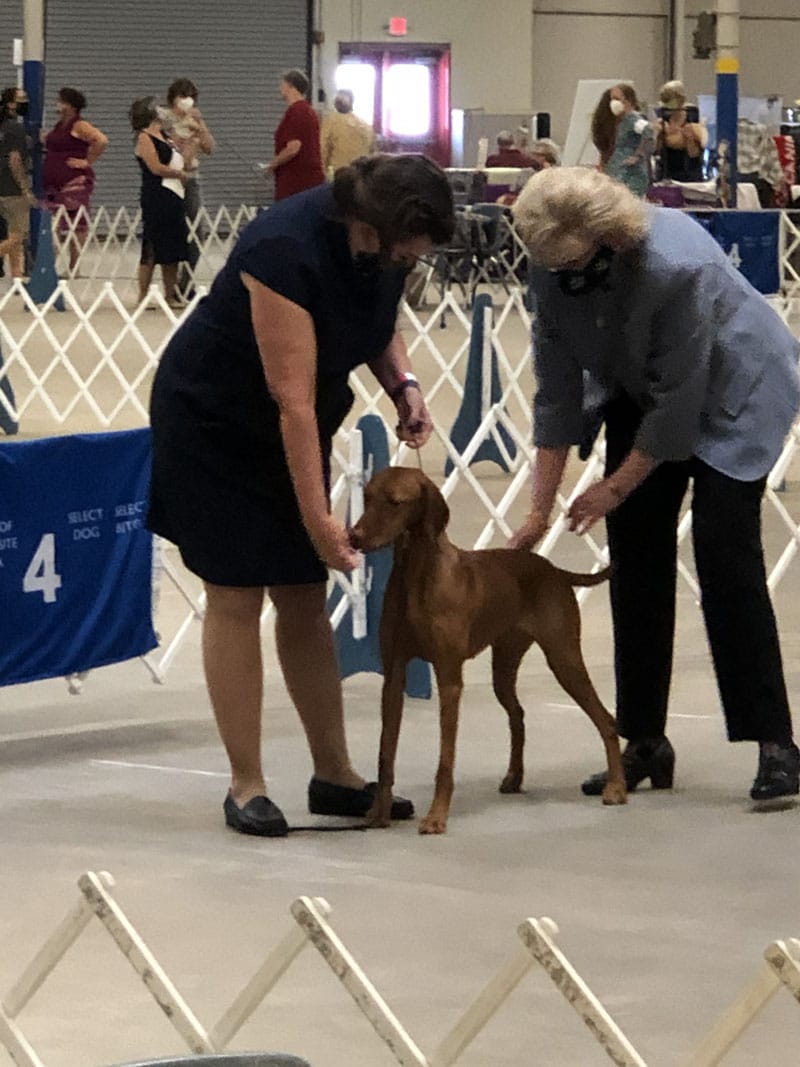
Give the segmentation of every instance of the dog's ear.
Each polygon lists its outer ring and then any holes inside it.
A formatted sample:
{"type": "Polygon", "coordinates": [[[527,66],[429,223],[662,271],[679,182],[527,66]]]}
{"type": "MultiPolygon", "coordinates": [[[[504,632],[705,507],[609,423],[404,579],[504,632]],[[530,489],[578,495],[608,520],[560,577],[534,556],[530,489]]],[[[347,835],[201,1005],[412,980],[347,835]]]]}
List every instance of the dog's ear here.
{"type": "Polygon", "coordinates": [[[438,487],[431,481],[426,478],[421,487],[421,495],[422,513],[421,524],[426,534],[434,540],[446,528],[450,515],[448,506],[438,487]]]}

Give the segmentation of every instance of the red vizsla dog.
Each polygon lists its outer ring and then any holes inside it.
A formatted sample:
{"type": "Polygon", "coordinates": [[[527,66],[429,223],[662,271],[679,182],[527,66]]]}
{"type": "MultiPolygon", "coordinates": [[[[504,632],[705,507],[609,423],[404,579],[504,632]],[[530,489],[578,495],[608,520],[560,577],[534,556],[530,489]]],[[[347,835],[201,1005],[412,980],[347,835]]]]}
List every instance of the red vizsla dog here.
{"type": "Polygon", "coordinates": [[[367,552],[394,544],[394,564],[386,591],[379,635],[384,669],[378,791],[367,825],[382,827],[389,826],[395,761],[401,721],[406,665],[415,656],[431,661],[439,689],[441,745],[433,803],[418,829],[426,835],[445,832],[452,795],[456,737],[465,661],[491,645],[493,690],[509,717],[511,744],[509,768],[499,788],[502,793],[520,792],[523,778],[524,711],[516,695],[516,678],[523,655],[534,642],[539,644],[557,680],[593,721],[604,741],[609,775],[602,797],[604,804],[625,804],[626,789],[615,722],[596,694],[584,664],[580,646],[580,614],[573,586],[593,586],[608,577],[608,571],[586,576],[561,570],[544,558],[523,550],[497,549],[465,552],[452,544],[444,533],[450,511],[436,485],[419,470],[397,467],[382,470],[365,487],[365,513],[351,530],[352,545],[367,552]]]}

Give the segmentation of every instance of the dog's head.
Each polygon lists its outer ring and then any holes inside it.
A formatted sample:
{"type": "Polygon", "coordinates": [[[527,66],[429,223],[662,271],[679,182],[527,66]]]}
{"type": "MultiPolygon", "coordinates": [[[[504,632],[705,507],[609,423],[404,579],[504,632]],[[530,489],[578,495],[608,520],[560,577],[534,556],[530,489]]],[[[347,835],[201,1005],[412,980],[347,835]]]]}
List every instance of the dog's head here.
{"type": "Polygon", "coordinates": [[[434,540],[444,530],[449,518],[449,509],[437,486],[418,469],[390,466],[373,477],[364,490],[364,513],[351,530],[350,536],[353,547],[366,551],[373,551],[393,543],[405,533],[414,534],[434,540]]]}

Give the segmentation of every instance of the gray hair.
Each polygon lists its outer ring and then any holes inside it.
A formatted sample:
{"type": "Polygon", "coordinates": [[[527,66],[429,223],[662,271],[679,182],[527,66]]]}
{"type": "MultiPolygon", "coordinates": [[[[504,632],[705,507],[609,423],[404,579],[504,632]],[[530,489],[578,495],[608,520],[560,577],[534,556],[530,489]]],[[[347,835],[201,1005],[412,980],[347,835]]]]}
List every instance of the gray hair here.
{"type": "Polygon", "coordinates": [[[541,138],[536,140],[529,149],[529,153],[533,155],[542,155],[551,166],[561,166],[561,150],[558,144],[550,138],[541,138]]]}
{"type": "Polygon", "coordinates": [[[298,69],[291,69],[284,72],[281,76],[281,80],[291,86],[304,96],[307,96],[310,87],[310,83],[306,74],[302,71],[298,69]]]}
{"type": "Polygon", "coordinates": [[[515,142],[513,134],[509,130],[504,130],[497,134],[496,142],[499,147],[508,147],[513,146],[515,142]]]}
{"type": "Polygon", "coordinates": [[[594,245],[608,245],[620,251],[632,248],[643,240],[648,228],[647,210],[644,203],[619,182],[593,169],[577,167],[560,168],[541,170],[529,180],[512,209],[515,225],[534,262],[550,267],[558,267],[582,257],[594,245]]]}
{"type": "Polygon", "coordinates": [[[354,95],[352,91],[347,89],[343,89],[336,92],[333,103],[335,110],[340,113],[345,114],[352,112],[354,100],[354,95]]]}

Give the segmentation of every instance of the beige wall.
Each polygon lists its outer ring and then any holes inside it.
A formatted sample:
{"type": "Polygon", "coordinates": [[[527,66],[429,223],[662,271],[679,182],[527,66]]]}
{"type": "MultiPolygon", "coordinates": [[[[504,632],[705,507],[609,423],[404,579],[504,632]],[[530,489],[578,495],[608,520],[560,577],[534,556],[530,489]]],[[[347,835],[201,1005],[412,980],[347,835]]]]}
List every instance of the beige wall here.
{"type": "Polygon", "coordinates": [[[451,43],[451,107],[456,108],[483,108],[489,112],[523,111],[529,108],[531,99],[531,0],[354,0],[322,0],[322,25],[326,40],[320,51],[323,85],[330,99],[340,42],[362,41],[369,42],[392,40],[385,31],[390,15],[406,16],[410,32],[404,40],[431,43],[451,43]]]}
{"type": "MultiPolygon", "coordinates": [[[[490,112],[552,111],[555,137],[563,141],[577,81],[581,78],[623,77],[633,79],[642,97],[652,102],[661,83],[668,74],[668,0],[352,0],[321,0],[325,43],[318,51],[323,85],[330,96],[339,41],[389,41],[384,29],[390,15],[405,15],[409,24],[408,41],[451,43],[452,55],[451,105],[460,108],[483,108],[490,112]]],[[[748,95],[779,94],[789,101],[800,96],[800,0],[741,0],[741,93],[748,95]]],[[[714,60],[696,61],[691,56],[694,19],[686,18],[684,78],[691,96],[715,91],[714,60]]],[[[688,15],[714,8],[714,0],[685,0],[688,15]]]]}

